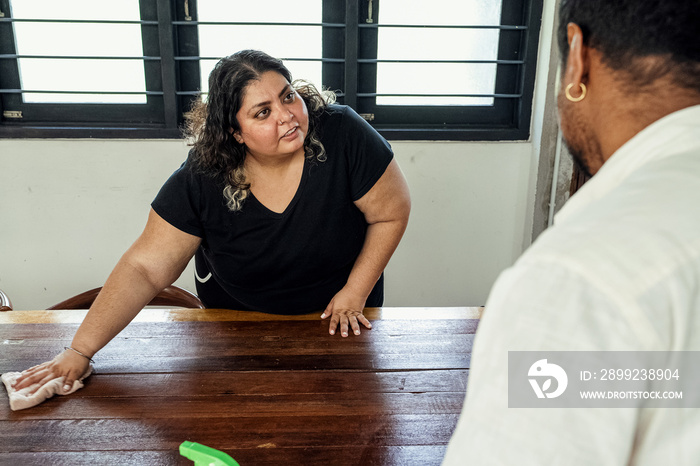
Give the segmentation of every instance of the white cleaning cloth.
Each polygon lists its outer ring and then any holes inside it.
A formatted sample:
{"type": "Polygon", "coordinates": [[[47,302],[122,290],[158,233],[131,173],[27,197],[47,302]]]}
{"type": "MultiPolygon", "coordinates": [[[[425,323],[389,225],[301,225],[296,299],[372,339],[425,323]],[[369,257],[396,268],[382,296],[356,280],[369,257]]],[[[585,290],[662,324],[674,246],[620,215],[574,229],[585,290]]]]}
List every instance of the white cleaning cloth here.
{"type": "Polygon", "coordinates": [[[83,380],[91,374],[94,369],[91,364],[85,373],[79,380],[75,380],[72,386],[69,390],[64,390],[64,376],[53,379],[41,385],[37,383],[16,391],[12,386],[16,380],[21,374],[20,372],[9,372],[2,375],[1,379],[5,386],[9,396],[10,408],[14,411],[30,408],[39,404],[55,395],[67,395],[73,393],[84,386],[83,380]]]}

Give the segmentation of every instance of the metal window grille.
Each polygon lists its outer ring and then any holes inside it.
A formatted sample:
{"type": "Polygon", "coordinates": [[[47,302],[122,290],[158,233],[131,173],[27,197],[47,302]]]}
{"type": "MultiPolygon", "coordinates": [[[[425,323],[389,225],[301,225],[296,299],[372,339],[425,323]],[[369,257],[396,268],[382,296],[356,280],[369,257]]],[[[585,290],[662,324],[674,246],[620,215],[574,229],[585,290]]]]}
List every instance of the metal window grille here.
{"type": "Polygon", "coordinates": [[[16,19],[11,16],[10,0],[0,0],[0,137],[179,137],[184,113],[202,89],[201,62],[221,57],[200,55],[198,28],[213,26],[273,28],[320,28],[322,39],[321,52],[319,57],[279,56],[287,63],[312,62],[320,64],[322,71],[322,85],[337,92],[339,102],[352,106],[389,139],[424,139],[465,140],[526,139],[529,135],[530,116],[542,0],[503,0],[500,24],[451,25],[435,24],[383,24],[379,9],[381,0],[324,0],[321,22],[291,22],[199,21],[195,0],[139,0],[141,20],[16,19]],[[23,22],[50,22],[137,25],[141,31],[143,54],[126,56],[94,55],[87,56],[18,54],[15,48],[14,25],[23,22]],[[28,89],[21,86],[18,62],[23,59],[81,61],[124,60],[142,62],[145,72],[145,91],[28,89]],[[381,30],[414,30],[418,28],[425,31],[454,30],[498,30],[498,55],[489,59],[378,58],[378,43],[381,30]],[[377,88],[378,66],[401,66],[488,65],[497,68],[493,92],[383,92],[377,88]],[[22,95],[60,94],[145,95],[145,104],[109,103],[28,103],[22,95]],[[388,103],[386,98],[437,98],[447,99],[486,99],[487,105],[399,105],[388,103]]]}

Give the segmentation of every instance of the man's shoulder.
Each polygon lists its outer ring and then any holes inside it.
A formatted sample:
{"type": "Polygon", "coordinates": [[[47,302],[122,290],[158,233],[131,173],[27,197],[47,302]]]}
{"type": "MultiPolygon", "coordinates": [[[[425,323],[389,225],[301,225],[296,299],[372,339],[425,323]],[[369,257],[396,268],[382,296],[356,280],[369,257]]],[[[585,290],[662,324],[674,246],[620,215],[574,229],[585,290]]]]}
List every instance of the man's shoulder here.
{"type": "Polygon", "coordinates": [[[700,156],[696,160],[698,171],[688,169],[695,162],[669,159],[652,164],[629,177],[626,181],[603,197],[578,210],[564,222],[555,225],[543,233],[521,259],[525,262],[546,262],[560,264],[600,281],[613,282],[633,288],[639,283],[663,279],[662,275],[670,270],[686,267],[700,273],[700,192],[700,156]]]}

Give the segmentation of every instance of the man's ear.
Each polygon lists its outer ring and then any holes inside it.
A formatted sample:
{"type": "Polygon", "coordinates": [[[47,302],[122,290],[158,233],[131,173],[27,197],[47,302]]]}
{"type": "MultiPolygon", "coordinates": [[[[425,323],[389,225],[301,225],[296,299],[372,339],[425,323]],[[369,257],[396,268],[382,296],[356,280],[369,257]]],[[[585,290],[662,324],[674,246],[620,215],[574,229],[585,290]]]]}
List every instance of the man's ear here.
{"type": "Polygon", "coordinates": [[[587,84],[588,72],[588,48],[583,42],[583,34],[581,29],[576,23],[569,23],[567,26],[567,34],[569,49],[566,67],[563,79],[563,83],[573,83],[576,88],[581,83],[587,84]]]}

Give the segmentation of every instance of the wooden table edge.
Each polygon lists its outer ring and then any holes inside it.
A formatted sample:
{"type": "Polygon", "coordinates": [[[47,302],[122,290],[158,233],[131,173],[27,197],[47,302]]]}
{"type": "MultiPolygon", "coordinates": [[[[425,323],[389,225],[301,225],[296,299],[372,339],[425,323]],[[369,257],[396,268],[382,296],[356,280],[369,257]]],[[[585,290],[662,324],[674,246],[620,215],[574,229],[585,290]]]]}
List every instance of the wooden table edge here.
{"type": "MultiPolygon", "coordinates": [[[[169,309],[147,308],[139,313],[133,322],[170,322],[193,321],[252,321],[307,320],[320,320],[320,312],[300,315],[282,315],[220,309],[169,309]]],[[[480,319],[483,312],[483,307],[381,307],[365,309],[364,314],[370,320],[389,320],[480,319]]],[[[55,323],[81,323],[88,310],[16,310],[0,312],[0,324],[55,323]]]]}

